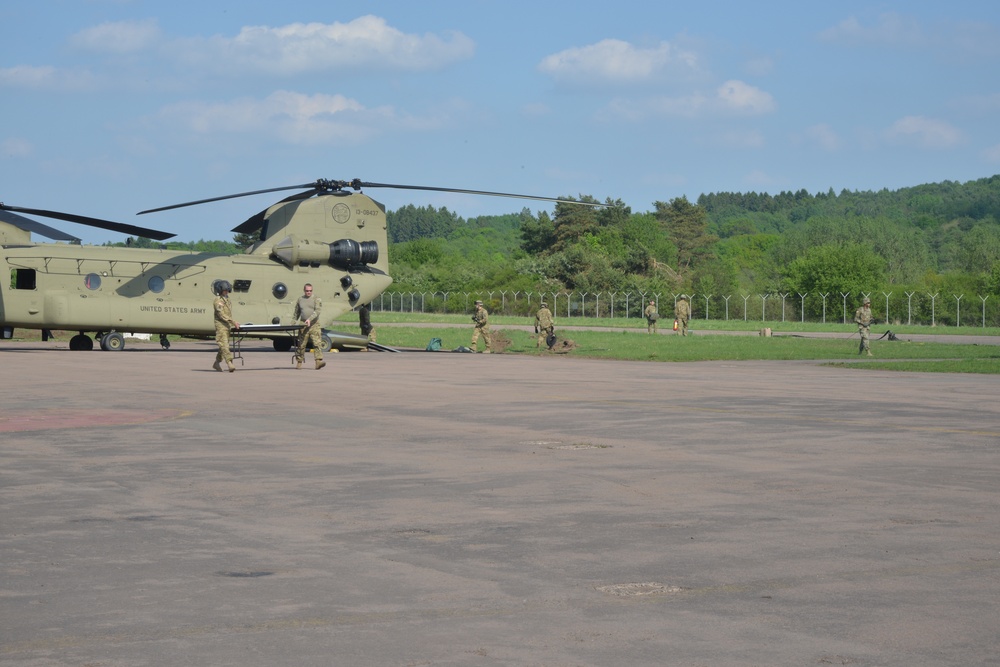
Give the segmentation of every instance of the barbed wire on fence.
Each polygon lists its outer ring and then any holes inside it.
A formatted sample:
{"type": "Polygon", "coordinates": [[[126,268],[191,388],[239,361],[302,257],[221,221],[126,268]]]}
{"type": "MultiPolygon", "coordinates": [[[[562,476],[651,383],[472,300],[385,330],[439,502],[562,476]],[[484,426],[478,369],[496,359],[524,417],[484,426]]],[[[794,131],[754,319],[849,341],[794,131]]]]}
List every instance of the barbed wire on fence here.
{"type": "MultiPolygon", "coordinates": [[[[470,313],[475,300],[482,299],[491,314],[532,317],[542,301],[548,300],[551,310],[557,317],[574,318],[644,318],[643,310],[650,299],[660,311],[661,300],[669,297],[668,306],[674,306],[681,293],[668,295],[642,292],[527,291],[486,290],[470,292],[443,292],[385,291],[370,303],[371,311],[410,313],[470,313]]],[[[827,303],[830,293],[798,293],[798,302],[788,299],[791,293],[765,292],[756,294],[740,294],[743,300],[742,321],[757,321],[768,322],[785,322],[790,321],[827,323],[827,303]]],[[[921,324],[935,326],[961,326],[961,303],[966,294],[950,294],[955,305],[952,312],[941,312],[941,293],[923,293],[904,291],[893,300],[893,292],[882,291],[884,305],[881,313],[875,313],[878,324],[921,324]],[[905,318],[892,313],[901,313],[905,307],[905,318]]],[[[725,307],[718,320],[731,320],[729,301],[734,295],[690,294],[691,319],[711,319],[712,299],[724,299],[725,307]]],[[[989,302],[990,294],[979,294],[981,305],[978,327],[1000,326],[1000,306],[996,300],[989,302]]],[[[853,303],[870,296],[871,292],[838,292],[842,300],[842,324],[853,322],[853,303]]]]}

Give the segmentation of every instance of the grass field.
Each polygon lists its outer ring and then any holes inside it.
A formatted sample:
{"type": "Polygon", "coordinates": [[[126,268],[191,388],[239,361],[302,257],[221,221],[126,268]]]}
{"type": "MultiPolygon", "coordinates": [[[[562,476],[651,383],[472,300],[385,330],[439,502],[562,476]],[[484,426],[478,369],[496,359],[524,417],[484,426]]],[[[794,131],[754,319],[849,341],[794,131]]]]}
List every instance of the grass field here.
{"type": "MultiPolygon", "coordinates": [[[[536,338],[533,332],[496,325],[490,326],[498,339],[496,347],[504,353],[523,354],[558,354],[564,349],[565,341],[569,341],[568,354],[576,357],[665,362],[688,362],[712,360],[826,360],[854,368],[925,372],[1000,373],[1000,346],[881,340],[872,342],[873,358],[858,356],[858,337],[840,327],[843,338],[817,338],[779,333],[771,337],[739,335],[648,336],[629,331],[578,330],[557,331],[556,352],[536,349],[536,338]]],[[[378,327],[378,342],[391,347],[406,348],[425,348],[432,338],[440,338],[444,351],[470,345],[471,323],[469,327],[393,325],[378,327]]]]}

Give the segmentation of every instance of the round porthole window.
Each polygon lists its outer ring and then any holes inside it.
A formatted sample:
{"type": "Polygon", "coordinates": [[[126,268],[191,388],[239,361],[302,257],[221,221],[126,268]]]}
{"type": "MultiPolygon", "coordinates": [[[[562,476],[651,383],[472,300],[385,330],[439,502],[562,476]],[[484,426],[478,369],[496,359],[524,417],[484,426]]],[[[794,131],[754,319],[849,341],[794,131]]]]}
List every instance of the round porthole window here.
{"type": "Polygon", "coordinates": [[[273,285],[272,292],[275,298],[282,300],[286,298],[288,293],[288,289],[285,284],[280,282],[273,285]]]}
{"type": "Polygon", "coordinates": [[[163,291],[165,286],[165,280],[160,276],[153,276],[149,278],[147,285],[149,290],[154,293],[159,293],[163,291]]]}
{"type": "Polygon", "coordinates": [[[90,273],[85,276],[85,285],[87,289],[92,290],[96,290],[100,288],[101,284],[101,278],[98,274],[94,273],[90,273]]]}

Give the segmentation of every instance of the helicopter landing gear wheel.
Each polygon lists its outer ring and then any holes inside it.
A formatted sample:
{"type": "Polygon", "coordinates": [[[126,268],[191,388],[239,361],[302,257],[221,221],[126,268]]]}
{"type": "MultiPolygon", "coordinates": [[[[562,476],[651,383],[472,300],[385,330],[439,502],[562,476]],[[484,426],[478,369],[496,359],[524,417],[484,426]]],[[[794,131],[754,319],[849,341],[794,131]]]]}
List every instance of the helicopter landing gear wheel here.
{"type": "Polygon", "coordinates": [[[285,338],[277,338],[273,339],[273,346],[276,351],[281,352],[288,352],[292,347],[295,341],[290,337],[285,338]]]}
{"type": "Polygon", "coordinates": [[[115,332],[111,332],[101,337],[101,349],[105,351],[118,351],[124,348],[124,337],[121,333],[115,332]]]}
{"type": "Polygon", "coordinates": [[[72,336],[69,342],[70,350],[92,350],[94,345],[94,340],[90,337],[82,333],[72,336]]]}

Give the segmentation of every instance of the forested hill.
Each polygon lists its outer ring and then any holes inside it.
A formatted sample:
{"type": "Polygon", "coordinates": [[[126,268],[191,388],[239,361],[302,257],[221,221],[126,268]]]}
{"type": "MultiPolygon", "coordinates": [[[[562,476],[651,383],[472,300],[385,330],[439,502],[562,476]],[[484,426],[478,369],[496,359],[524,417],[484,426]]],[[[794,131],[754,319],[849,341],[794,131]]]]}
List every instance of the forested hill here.
{"type": "Polygon", "coordinates": [[[963,183],[948,181],[905,188],[893,191],[885,189],[876,192],[844,190],[837,194],[832,190],[814,195],[802,190],[774,195],[754,192],[740,193],[721,192],[701,195],[697,202],[706,212],[716,233],[723,238],[739,234],[766,233],[781,233],[790,226],[814,218],[840,219],[845,220],[859,217],[881,218],[913,225],[926,231],[949,223],[970,224],[982,221],[1000,222],[1000,174],[991,177],[963,183]]]}
{"type": "MultiPolygon", "coordinates": [[[[620,200],[595,208],[558,203],[553,210],[465,219],[444,208],[406,206],[387,213],[391,263],[396,290],[425,293],[520,291],[560,291],[722,295],[745,294],[866,294],[881,290],[894,294],[957,294],[1000,295],[1000,179],[1000,175],[964,183],[948,181],[893,190],[759,193],[713,193],[701,195],[693,204],[684,196],[652,203],[654,210],[635,213],[620,200]]],[[[804,308],[822,307],[819,301],[804,308]]]]}

